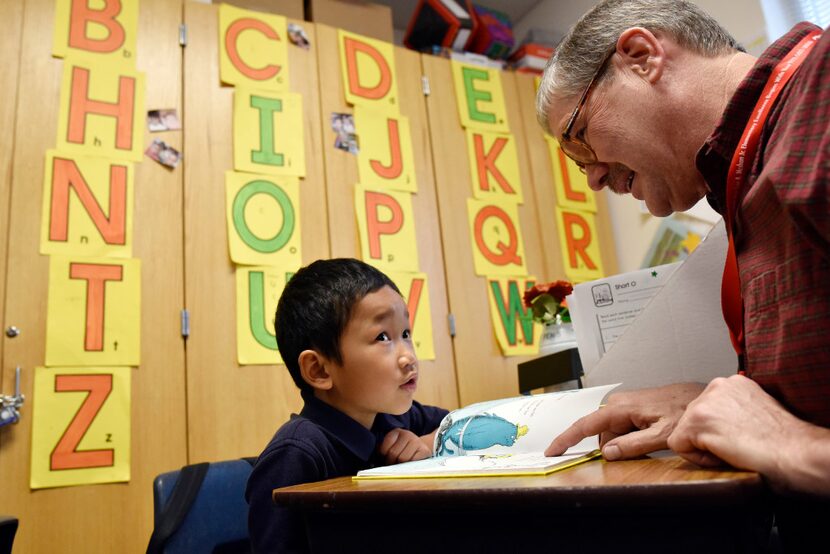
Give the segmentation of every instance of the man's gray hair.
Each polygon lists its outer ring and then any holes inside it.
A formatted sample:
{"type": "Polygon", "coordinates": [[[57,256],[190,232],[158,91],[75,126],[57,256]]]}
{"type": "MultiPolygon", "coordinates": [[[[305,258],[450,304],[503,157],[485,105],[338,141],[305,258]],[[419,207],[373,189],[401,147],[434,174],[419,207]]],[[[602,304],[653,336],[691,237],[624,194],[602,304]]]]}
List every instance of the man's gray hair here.
{"type": "MultiPolygon", "coordinates": [[[[615,46],[618,39],[625,30],[632,27],[643,27],[653,32],[657,31],[665,33],[681,46],[704,56],[715,57],[737,50],[743,50],[734,38],[716,21],[699,7],[686,0],[605,0],[586,13],[572,28],[556,49],[555,53],[547,63],[536,97],[537,120],[549,134],[548,111],[553,100],[568,98],[578,95],[586,88],[602,62],[615,46]]],[[[612,72],[606,72],[604,78],[612,72]]]]}

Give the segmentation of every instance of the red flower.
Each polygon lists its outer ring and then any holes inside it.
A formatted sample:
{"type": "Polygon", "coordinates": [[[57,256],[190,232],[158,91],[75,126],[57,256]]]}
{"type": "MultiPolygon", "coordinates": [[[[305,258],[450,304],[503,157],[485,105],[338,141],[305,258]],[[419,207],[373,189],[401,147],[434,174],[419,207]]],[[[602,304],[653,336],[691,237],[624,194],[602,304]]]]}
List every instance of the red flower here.
{"type": "Polygon", "coordinates": [[[560,304],[564,301],[565,297],[571,293],[573,288],[570,282],[561,280],[550,283],[537,285],[525,291],[523,298],[524,303],[526,307],[531,307],[534,299],[543,294],[549,294],[560,304]]]}

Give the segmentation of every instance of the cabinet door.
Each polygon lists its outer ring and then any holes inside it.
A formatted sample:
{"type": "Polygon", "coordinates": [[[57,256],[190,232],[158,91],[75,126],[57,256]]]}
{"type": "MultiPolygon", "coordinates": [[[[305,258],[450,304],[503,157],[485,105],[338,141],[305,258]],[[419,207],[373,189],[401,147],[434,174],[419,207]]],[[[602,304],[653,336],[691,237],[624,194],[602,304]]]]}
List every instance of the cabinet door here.
{"type": "MultiPolygon", "coordinates": [[[[224,459],[236,456],[255,456],[262,450],[277,428],[302,406],[299,393],[283,364],[274,364],[240,366],[237,355],[235,265],[230,261],[225,210],[225,173],[233,169],[233,109],[234,87],[221,84],[219,75],[218,6],[188,2],[184,11],[188,32],[188,45],[185,51],[185,195],[185,253],[187,304],[191,319],[191,333],[187,345],[188,437],[191,463],[224,459]]],[[[329,255],[324,176],[320,147],[319,89],[313,25],[296,20],[309,34],[312,51],[288,44],[290,91],[302,95],[306,165],[306,177],[300,180],[301,246],[303,265],[329,255]]]]}
{"type": "MultiPolygon", "coordinates": [[[[0,35],[0,52],[4,52],[0,59],[0,78],[6,86],[0,87],[0,128],[7,131],[0,134],[0,314],[4,314],[7,258],[7,239],[10,228],[9,211],[13,156],[15,144],[15,134],[9,131],[14,128],[18,89],[21,31],[24,0],[10,0],[3,6],[4,14],[3,31],[0,35]]],[[[13,389],[13,373],[10,381],[4,378],[4,373],[0,367],[0,393],[10,394],[13,389]]],[[[0,339],[0,360],[3,360],[3,352],[6,339],[5,330],[15,323],[2,321],[4,334],[0,339]]],[[[0,446],[5,435],[0,432],[0,446]]]]}
{"type": "MultiPolygon", "coordinates": [[[[411,195],[418,255],[418,269],[427,276],[434,356],[432,360],[421,359],[417,398],[420,402],[452,409],[458,406],[454,361],[449,331],[443,246],[441,240],[438,208],[425,99],[421,83],[420,55],[404,48],[394,46],[394,58],[400,114],[408,118],[417,192],[411,195]]],[[[337,29],[319,24],[315,28],[318,39],[318,60],[321,79],[326,76],[326,85],[320,92],[321,111],[323,116],[323,151],[326,169],[326,180],[332,256],[362,258],[355,208],[355,186],[359,181],[357,156],[334,147],[335,135],[330,126],[329,119],[331,113],[354,113],[355,109],[346,103],[341,68],[337,29]]],[[[358,137],[361,131],[356,120],[358,137]]],[[[417,333],[412,337],[418,341],[417,333]]]]}
{"type": "MultiPolygon", "coordinates": [[[[519,394],[517,364],[529,356],[502,357],[490,319],[486,277],[476,275],[467,212],[467,199],[473,196],[472,175],[468,159],[466,136],[460,122],[450,60],[424,55],[422,59],[423,71],[429,80],[431,91],[427,101],[442,238],[446,263],[447,286],[450,310],[455,318],[456,330],[453,345],[457,366],[458,386],[461,405],[519,394]]],[[[518,207],[518,221],[523,242],[528,274],[540,279],[553,274],[553,268],[547,267],[543,256],[539,222],[535,206],[536,199],[525,154],[526,144],[514,73],[501,72],[501,78],[508,123],[517,147],[519,172],[523,181],[524,202],[518,207]]]]}
{"type": "MultiPolygon", "coordinates": [[[[184,376],[184,347],[180,332],[179,313],[184,301],[182,247],[182,169],[169,170],[146,158],[135,165],[134,238],[132,256],[142,262],[141,366],[131,369],[131,475],[128,483],[68,487],[30,491],[30,469],[34,367],[45,365],[49,257],[39,254],[45,151],[56,147],[61,79],[65,61],[51,56],[55,0],[12,0],[3,4],[4,32],[21,29],[18,78],[4,81],[3,96],[17,89],[17,99],[5,97],[0,102],[0,122],[7,120],[6,110],[13,106],[14,124],[0,140],[14,140],[11,167],[9,219],[3,219],[3,243],[8,243],[3,327],[14,324],[22,331],[16,339],[3,338],[3,387],[8,392],[16,364],[23,368],[22,391],[26,398],[20,423],[0,429],[0,503],[3,511],[21,519],[14,551],[27,552],[144,552],[153,526],[152,479],[158,474],[186,464],[184,376]]],[[[137,69],[146,74],[146,104],[148,108],[175,108],[181,113],[181,51],[177,40],[182,2],[167,0],[141,0],[136,58],[137,69]]],[[[2,74],[14,73],[9,49],[0,42],[2,74]]],[[[181,149],[181,131],[166,133],[160,138],[181,149]]],[[[5,158],[12,149],[0,145],[0,165],[7,176],[5,158]]],[[[142,140],[159,137],[145,132],[142,140]]]]}

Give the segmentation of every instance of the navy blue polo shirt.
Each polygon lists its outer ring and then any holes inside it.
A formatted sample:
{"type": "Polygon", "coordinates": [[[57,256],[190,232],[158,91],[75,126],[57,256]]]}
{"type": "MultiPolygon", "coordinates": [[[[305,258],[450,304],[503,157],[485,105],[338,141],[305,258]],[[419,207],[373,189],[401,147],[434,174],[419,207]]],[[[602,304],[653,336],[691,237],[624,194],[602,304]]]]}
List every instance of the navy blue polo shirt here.
{"type": "Polygon", "coordinates": [[[384,437],[391,429],[404,428],[420,436],[433,432],[448,411],[414,402],[409,411],[399,416],[378,413],[371,431],[345,414],[318,399],[311,393],[303,392],[304,406],[299,415],[294,414],[276,433],[257,460],[248,481],[245,495],[249,505],[248,526],[253,551],[267,553],[308,552],[308,541],[301,516],[284,507],[276,506],[272,500],[272,491],[276,488],[352,475],[361,470],[386,463],[376,450],[384,437]]]}

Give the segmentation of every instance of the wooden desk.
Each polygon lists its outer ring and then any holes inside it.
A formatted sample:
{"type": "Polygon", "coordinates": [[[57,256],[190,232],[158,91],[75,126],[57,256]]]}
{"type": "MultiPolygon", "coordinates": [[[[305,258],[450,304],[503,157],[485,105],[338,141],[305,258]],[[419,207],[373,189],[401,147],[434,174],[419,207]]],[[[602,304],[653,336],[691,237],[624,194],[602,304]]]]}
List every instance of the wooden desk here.
{"type": "Polygon", "coordinates": [[[348,477],[274,490],[274,502],[302,511],[314,552],[497,552],[503,554],[522,551],[603,552],[754,552],[765,544],[771,520],[766,488],[758,474],[731,470],[704,470],[673,456],[611,463],[597,460],[549,476],[355,481],[348,477]]]}

